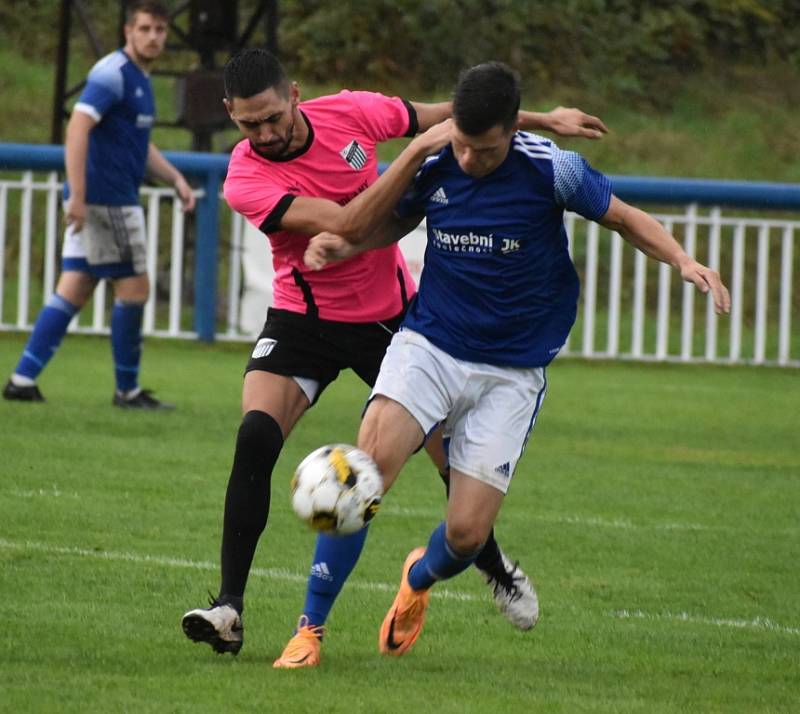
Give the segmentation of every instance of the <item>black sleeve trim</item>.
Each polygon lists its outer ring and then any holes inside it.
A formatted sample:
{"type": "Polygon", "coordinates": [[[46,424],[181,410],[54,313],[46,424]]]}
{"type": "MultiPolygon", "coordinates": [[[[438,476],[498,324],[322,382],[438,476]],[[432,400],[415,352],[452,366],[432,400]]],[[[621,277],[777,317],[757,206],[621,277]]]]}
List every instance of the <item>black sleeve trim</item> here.
{"type": "Polygon", "coordinates": [[[279,230],[281,221],[286,212],[296,197],[291,194],[287,194],[282,197],[274,208],[267,216],[259,227],[259,230],[266,234],[279,230]]]}
{"type": "Polygon", "coordinates": [[[410,102],[404,99],[403,100],[409,115],[409,128],[405,136],[408,137],[413,137],[419,132],[419,124],[416,110],[410,102]]]}

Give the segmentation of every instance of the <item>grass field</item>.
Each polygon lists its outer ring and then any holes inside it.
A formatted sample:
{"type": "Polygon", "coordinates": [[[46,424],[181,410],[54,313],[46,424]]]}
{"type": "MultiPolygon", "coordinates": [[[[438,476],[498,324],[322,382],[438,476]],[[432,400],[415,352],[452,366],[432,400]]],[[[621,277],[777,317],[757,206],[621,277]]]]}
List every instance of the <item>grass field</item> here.
{"type": "MultiPolygon", "coordinates": [[[[7,712],[687,712],[794,712],[800,700],[800,614],[798,610],[800,538],[800,380],[793,370],[560,361],[548,369],[549,396],[498,523],[498,539],[537,581],[543,616],[533,632],[516,632],[494,609],[488,590],[471,571],[436,589],[425,630],[413,653],[395,660],[377,654],[377,628],[392,599],[404,554],[424,541],[442,513],[442,487],[424,456],[414,458],[377,517],[363,557],[332,614],[321,667],[306,671],[274,671],[271,666],[291,632],[300,607],[314,537],[290,512],[287,481],[299,458],[321,443],[353,440],[365,389],[349,374],[335,384],[288,442],[276,470],[271,518],[249,584],[244,648],[238,658],[218,657],[185,639],[178,624],[184,610],[203,604],[208,590],[216,590],[222,503],[239,415],[240,378],[248,346],[149,341],[145,353],[143,383],[180,406],[174,413],[134,414],[112,410],[109,348],[106,339],[70,337],[41,381],[47,405],[0,402],[0,591],[4,620],[0,642],[0,711],[7,712]]],[[[24,335],[0,334],[0,374],[10,371],[24,342],[24,335]]]]}

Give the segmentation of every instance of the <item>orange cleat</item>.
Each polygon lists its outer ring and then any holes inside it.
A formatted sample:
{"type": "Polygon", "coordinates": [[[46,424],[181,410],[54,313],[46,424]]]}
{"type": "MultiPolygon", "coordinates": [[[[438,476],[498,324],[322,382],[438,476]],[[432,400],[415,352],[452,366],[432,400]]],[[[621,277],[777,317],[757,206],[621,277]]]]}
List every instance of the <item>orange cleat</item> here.
{"type": "Polygon", "coordinates": [[[411,568],[425,553],[425,548],[420,547],[413,550],[407,557],[404,563],[399,591],[381,626],[379,637],[379,649],[382,653],[398,656],[408,651],[414,644],[422,630],[429,599],[429,590],[413,590],[408,582],[408,575],[411,568]]]}
{"type": "Polygon", "coordinates": [[[296,633],[289,641],[280,657],[274,661],[273,668],[280,669],[288,669],[318,666],[320,661],[321,640],[325,627],[309,625],[307,616],[303,615],[299,619],[296,633]]]}

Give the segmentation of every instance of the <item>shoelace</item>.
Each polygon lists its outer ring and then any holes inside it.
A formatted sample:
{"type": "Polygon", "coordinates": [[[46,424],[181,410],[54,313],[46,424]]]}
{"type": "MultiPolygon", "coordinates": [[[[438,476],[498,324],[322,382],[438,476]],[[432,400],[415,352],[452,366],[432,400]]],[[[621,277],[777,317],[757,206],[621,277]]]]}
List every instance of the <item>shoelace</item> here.
{"type": "Polygon", "coordinates": [[[302,615],[299,619],[295,637],[299,637],[302,639],[306,639],[321,640],[324,633],[324,626],[314,626],[310,625],[307,616],[302,615]]]}
{"type": "Polygon", "coordinates": [[[209,604],[210,608],[221,606],[221,604],[217,599],[211,592],[212,591],[208,591],[209,604]]]}
{"type": "Polygon", "coordinates": [[[325,627],[320,626],[298,625],[297,631],[294,637],[291,639],[282,655],[282,659],[296,660],[301,658],[307,654],[309,640],[317,642],[321,639],[325,627]]]}
{"type": "Polygon", "coordinates": [[[493,592],[497,593],[498,588],[502,588],[507,594],[512,602],[520,598],[522,594],[517,583],[524,577],[518,568],[518,561],[516,561],[513,566],[510,572],[503,568],[503,574],[499,576],[492,575],[491,579],[494,583],[493,592]]]}

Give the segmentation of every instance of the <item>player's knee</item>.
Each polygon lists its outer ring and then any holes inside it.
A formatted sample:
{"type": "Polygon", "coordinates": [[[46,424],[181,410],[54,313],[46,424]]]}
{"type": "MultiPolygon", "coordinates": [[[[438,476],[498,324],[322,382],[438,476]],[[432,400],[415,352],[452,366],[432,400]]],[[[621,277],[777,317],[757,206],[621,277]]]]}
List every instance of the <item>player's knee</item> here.
{"type": "Polygon", "coordinates": [[[147,274],[118,279],[114,283],[115,296],[118,300],[129,303],[146,303],[149,298],[149,282],[147,274]]]}
{"type": "Polygon", "coordinates": [[[245,414],[240,425],[237,440],[237,450],[241,448],[247,451],[259,451],[273,455],[276,460],[283,444],[283,436],[277,421],[270,415],[262,411],[252,410],[245,414]]]}
{"type": "Polygon", "coordinates": [[[456,518],[451,518],[447,520],[446,533],[446,540],[451,549],[453,549],[458,556],[467,557],[474,555],[480,551],[488,536],[481,528],[477,527],[466,519],[456,518]]]}

